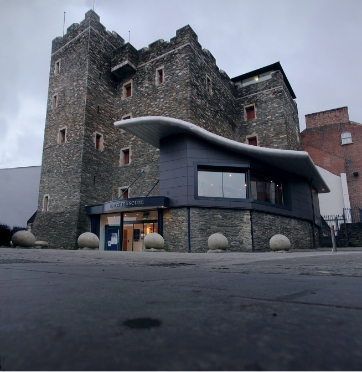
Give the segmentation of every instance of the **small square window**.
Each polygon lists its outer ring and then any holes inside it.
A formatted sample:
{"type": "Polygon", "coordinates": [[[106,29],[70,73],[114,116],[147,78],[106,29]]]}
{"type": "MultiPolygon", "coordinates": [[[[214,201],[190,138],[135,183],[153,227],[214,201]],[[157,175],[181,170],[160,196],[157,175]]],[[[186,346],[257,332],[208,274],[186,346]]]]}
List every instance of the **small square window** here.
{"type": "Polygon", "coordinates": [[[248,137],[247,140],[248,144],[254,146],[258,146],[257,137],[248,137]]]}
{"type": "Polygon", "coordinates": [[[95,144],[95,148],[98,150],[103,151],[104,147],[104,139],[102,134],[96,132],[95,135],[94,140],[95,144]]]}
{"type": "Polygon", "coordinates": [[[128,186],[122,186],[124,187],[119,187],[119,193],[118,198],[123,199],[128,199],[129,197],[130,192],[129,194],[129,192],[130,190],[128,186]]]}
{"type": "Polygon", "coordinates": [[[157,69],[156,70],[156,85],[160,85],[160,84],[164,83],[164,68],[162,67],[157,69]]]}
{"type": "Polygon", "coordinates": [[[132,118],[132,114],[130,112],[129,114],[123,115],[121,119],[123,120],[127,120],[132,118]]]}
{"type": "Polygon", "coordinates": [[[52,107],[53,109],[57,108],[58,104],[58,95],[54,95],[52,101],[52,107]]]}
{"type": "Polygon", "coordinates": [[[58,137],[58,144],[63,144],[65,143],[67,139],[66,137],[67,133],[67,129],[65,128],[61,128],[60,130],[59,128],[58,137]]]}
{"type": "Polygon", "coordinates": [[[248,120],[254,119],[256,117],[255,112],[255,105],[253,105],[245,107],[245,119],[248,120]]]}
{"type": "Polygon", "coordinates": [[[209,76],[206,76],[206,89],[208,94],[212,94],[212,84],[211,80],[209,76]]]}
{"type": "Polygon", "coordinates": [[[125,83],[123,86],[122,99],[127,98],[132,96],[132,81],[128,81],[130,82],[125,83]]]}
{"type": "Polygon", "coordinates": [[[57,75],[60,73],[60,59],[55,62],[54,70],[54,74],[57,75]]]}
{"type": "Polygon", "coordinates": [[[341,142],[342,146],[343,144],[347,144],[352,143],[352,137],[350,132],[343,132],[341,135],[341,142]]]}

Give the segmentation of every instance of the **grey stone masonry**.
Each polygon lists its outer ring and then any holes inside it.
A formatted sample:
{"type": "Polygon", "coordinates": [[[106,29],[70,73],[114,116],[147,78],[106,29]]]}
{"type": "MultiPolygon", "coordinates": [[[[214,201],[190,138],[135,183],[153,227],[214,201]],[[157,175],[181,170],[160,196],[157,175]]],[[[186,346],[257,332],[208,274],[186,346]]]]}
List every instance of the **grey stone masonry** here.
{"type": "MultiPolygon", "coordinates": [[[[94,11],[89,10],[83,21],[68,27],[66,34],[53,40],[50,70],[48,98],[38,210],[33,229],[36,239],[48,241],[50,248],[76,249],[76,238],[83,232],[89,231],[90,222],[85,212],[85,206],[102,203],[118,198],[121,187],[127,187],[143,172],[140,178],[129,190],[129,197],[146,196],[159,179],[159,150],[114,126],[115,121],[135,117],[160,115],[186,120],[219,135],[245,143],[247,135],[257,134],[260,146],[288,149],[299,149],[298,121],[296,104],[287,88],[279,71],[273,71],[269,80],[241,88],[231,80],[225,72],[219,69],[212,54],[199,44],[197,35],[189,25],[176,31],[176,36],[167,41],[157,40],[145,48],[137,50],[116,33],[107,31],[94,11]],[[244,105],[255,103],[256,117],[249,122],[245,120],[244,105]],[[124,161],[125,150],[129,155],[129,161],[124,161]]],[[[186,210],[180,209],[178,213],[169,211],[165,212],[165,227],[179,213],[180,228],[184,229],[182,213],[186,210]]],[[[230,231],[231,241],[237,241],[243,251],[250,249],[250,244],[230,231]]],[[[180,250],[187,249],[182,235],[174,249],[180,250]]],[[[157,196],[160,189],[156,186],[149,196],[157,196]]],[[[242,226],[246,223],[241,215],[242,226]]],[[[199,239],[194,236],[195,245],[199,239]]]]}
{"type": "Polygon", "coordinates": [[[209,248],[207,243],[209,236],[215,233],[221,233],[226,237],[229,243],[228,250],[233,252],[242,251],[252,251],[251,229],[250,220],[250,211],[201,208],[191,208],[190,218],[191,232],[191,252],[207,252],[209,248]]]}
{"type": "MultiPolygon", "coordinates": [[[[313,232],[312,222],[289,218],[276,215],[263,213],[252,211],[253,234],[255,251],[270,251],[269,240],[276,234],[281,234],[287,236],[291,243],[291,249],[314,249],[313,232]]],[[[316,235],[317,229],[315,226],[314,232],[316,235]]],[[[317,245],[318,240],[316,237],[315,241],[317,245]]]]}

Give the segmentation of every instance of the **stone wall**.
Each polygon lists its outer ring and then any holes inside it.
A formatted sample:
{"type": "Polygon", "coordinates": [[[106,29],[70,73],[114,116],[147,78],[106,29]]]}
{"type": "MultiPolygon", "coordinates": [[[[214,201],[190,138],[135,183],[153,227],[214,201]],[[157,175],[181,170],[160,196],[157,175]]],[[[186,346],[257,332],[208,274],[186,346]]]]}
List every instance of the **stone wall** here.
{"type": "Polygon", "coordinates": [[[215,233],[221,233],[228,239],[229,247],[228,249],[233,252],[243,252],[252,251],[250,216],[250,211],[246,210],[208,209],[210,208],[191,208],[190,224],[191,226],[191,252],[208,252],[208,240],[209,236],[215,233]]]}
{"type": "Polygon", "coordinates": [[[176,208],[174,209],[165,209],[163,213],[163,236],[165,243],[165,248],[167,251],[182,252],[188,252],[188,213],[187,208],[176,208]]]}
{"type": "MultiPolygon", "coordinates": [[[[269,241],[274,234],[282,234],[287,236],[291,243],[291,249],[314,249],[312,223],[307,221],[279,216],[277,215],[263,213],[252,211],[252,219],[255,251],[270,251],[269,241]]],[[[317,233],[317,226],[314,230],[316,246],[318,244],[317,233]]]]}
{"type": "Polygon", "coordinates": [[[272,148],[300,150],[299,126],[298,113],[297,107],[286,86],[281,72],[276,71],[271,74],[270,79],[243,87],[238,87],[236,92],[237,98],[237,112],[238,126],[237,137],[240,142],[246,142],[247,136],[257,136],[259,146],[272,148]],[[247,120],[244,113],[245,106],[255,105],[255,118],[247,120]]]}
{"type": "Polygon", "coordinates": [[[340,243],[341,247],[362,247],[362,223],[348,223],[346,224],[341,224],[340,231],[340,243]]]}

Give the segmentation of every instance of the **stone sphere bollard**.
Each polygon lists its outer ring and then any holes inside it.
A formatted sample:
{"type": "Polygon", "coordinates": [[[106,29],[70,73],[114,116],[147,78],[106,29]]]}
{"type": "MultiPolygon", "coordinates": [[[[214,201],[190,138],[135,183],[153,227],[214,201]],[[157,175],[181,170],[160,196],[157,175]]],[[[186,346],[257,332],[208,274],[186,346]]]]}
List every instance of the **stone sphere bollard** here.
{"type": "Polygon", "coordinates": [[[15,233],[12,238],[12,242],[14,247],[22,248],[26,248],[33,247],[35,244],[35,239],[34,235],[31,232],[24,230],[15,233]]]}
{"type": "Polygon", "coordinates": [[[290,249],[291,245],[290,240],[285,236],[281,234],[276,234],[271,238],[269,242],[270,248],[274,251],[279,251],[283,250],[285,251],[290,249]]]}
{"type": "Polygon", "coordinates": [[[145,251],[152,252],[165,252],[164,247],[164,240],[162,236],[160,234],[156,233],[150,233],[145,236],[144,241],[145,251]]]}
{"type": "Polygon", "coordinates": [[[98,249],[99,247],[99,238],[94,234],[90,232],[86,232],[82,234],[81,234],[78,239],[78,243],[79,249],[98,249]]]}
{"type": "Polygon", "coordinates": [[[207,253],[223,253],[227,251],[228,246],[228,242],[227,238],[222,234],[220,233],[216,233],[211,235],[210,235],[208,239],[208,245],[209,249],[207,253]]]}

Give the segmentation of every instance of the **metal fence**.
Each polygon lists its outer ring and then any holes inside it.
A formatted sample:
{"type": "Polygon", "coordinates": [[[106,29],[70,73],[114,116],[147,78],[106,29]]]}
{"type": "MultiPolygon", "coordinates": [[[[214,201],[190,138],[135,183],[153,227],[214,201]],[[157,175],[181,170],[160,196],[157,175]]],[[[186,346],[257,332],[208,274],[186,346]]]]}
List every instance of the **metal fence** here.
{"type": "MultiPolygon", "coordinates": [[[[352,208],[343,208],[341,215],[325,215],[321,216],[323,221],[325,222],[324,227],[321,232],[321,246],[323,243],[323,239],[327,239],[326,238],[327,233],[326,226],[327,224],[330,228],[334,227],[334,229],[337,245],[340,246],[340,242],[341,236],[340,232],[342,224],[346,225],[350,223],[362,223],[362,208],[358,207],[352,208]]],[[[323,227],[323,222],[322,225],[323,227]]]]}

